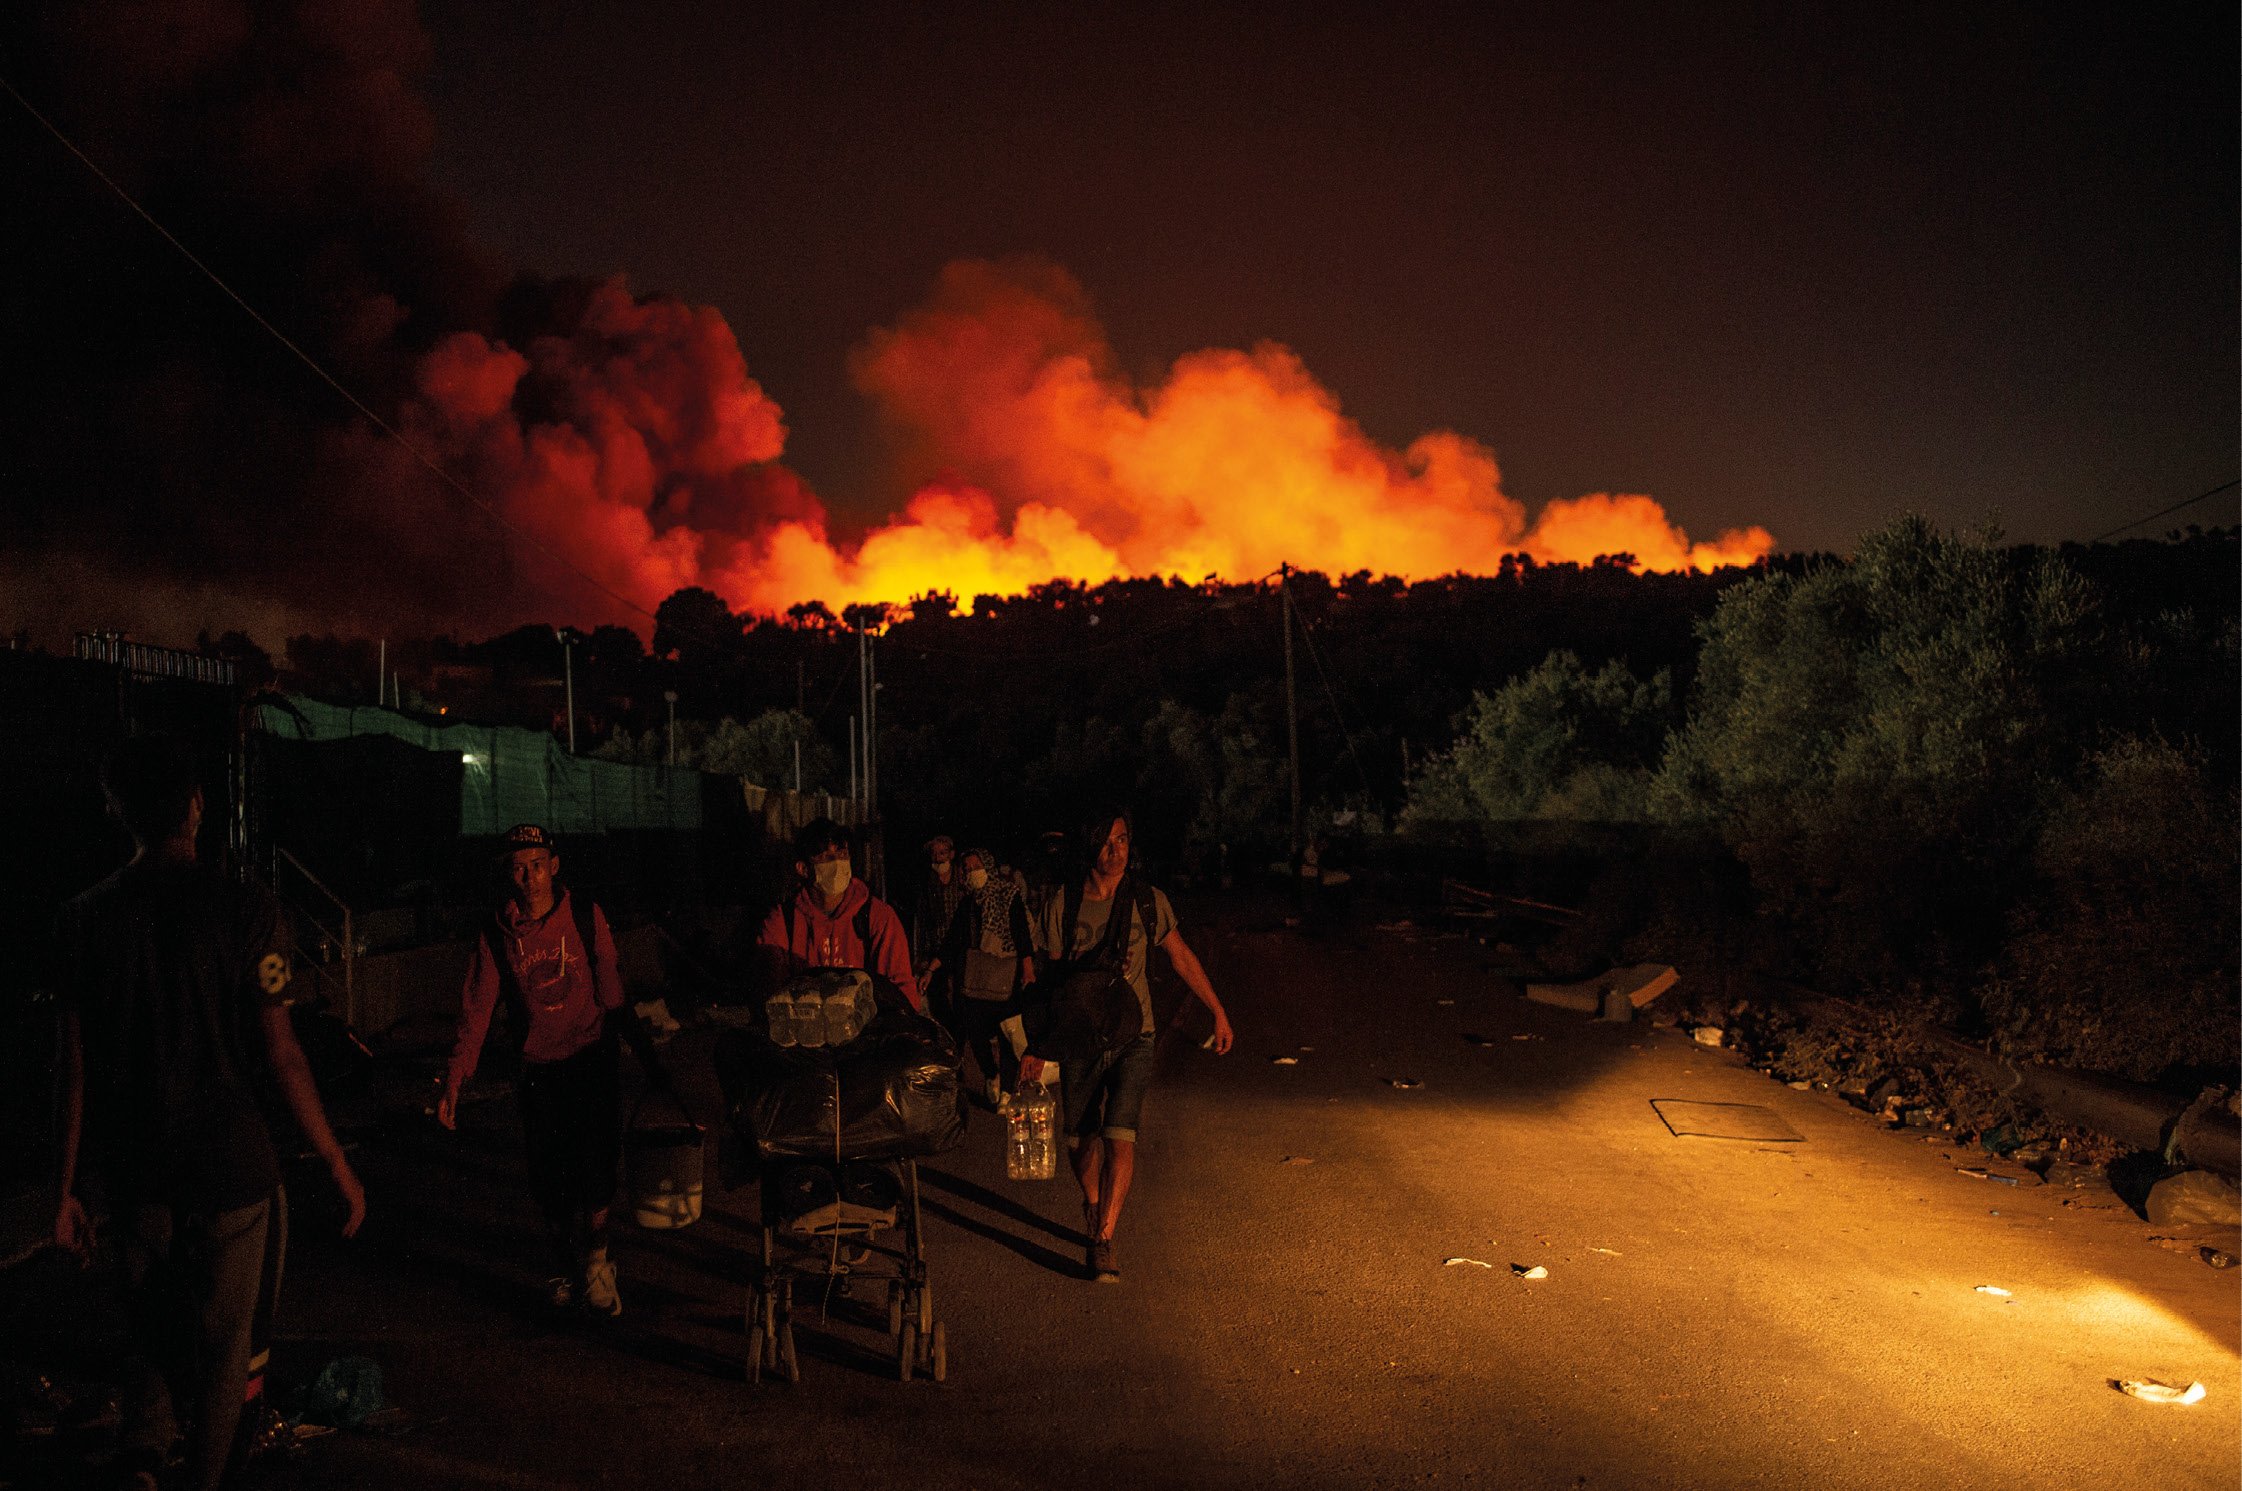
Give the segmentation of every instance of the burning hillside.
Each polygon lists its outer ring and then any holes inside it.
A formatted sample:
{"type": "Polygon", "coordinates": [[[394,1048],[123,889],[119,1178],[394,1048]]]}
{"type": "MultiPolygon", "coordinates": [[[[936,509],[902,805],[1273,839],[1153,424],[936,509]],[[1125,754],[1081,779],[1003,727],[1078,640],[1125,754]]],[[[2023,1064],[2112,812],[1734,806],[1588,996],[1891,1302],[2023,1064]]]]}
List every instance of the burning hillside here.
{"type": "Polygon", "coordinates": [[[714,310],[633,297],[619,281],[592,290],[568,325],[516,349],[473,332],[446,339],[422,363],[411,425],[524,526],[616,591],[648,609],[681,585],[705,585],[738,609],[770,613],[804,601],[897,603],[930,591],[1012,594],[1044,580],[1160,575],[1249,579],[1287,561],[1335,574],[1366,570],[1408,578],[1493,570],[1507,553],[1576,563],[1626,553],[1639,567],[1670,570],[1750,563],[1771,552],[1772,536],[1757,526],[1695,544],[1645,495],[1596,494],[1548,504],[1535,519],[1503,492],[1493,451],[1467,436],[1436,430],[1396,451],[1369,438],[1289,350],[1275,344],[1187,353],[1150,387],[1124,377],[1079,285],[1048,264],[953,263],[927,305],[865,339],[851,362],[857,384],[905,438],[918,463],[944,472],[854,544],[835,539],[822,504],[780,461],[786,435],[780,409],[750,376],[731,329],[714,310]]]}

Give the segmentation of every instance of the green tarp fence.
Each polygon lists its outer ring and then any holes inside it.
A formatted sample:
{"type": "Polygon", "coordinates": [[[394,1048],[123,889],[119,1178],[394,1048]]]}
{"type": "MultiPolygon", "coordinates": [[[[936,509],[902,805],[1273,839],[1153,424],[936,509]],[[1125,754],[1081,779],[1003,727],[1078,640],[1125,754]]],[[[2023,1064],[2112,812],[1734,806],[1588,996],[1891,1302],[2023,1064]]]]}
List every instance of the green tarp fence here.
{"type": "Polygon", "coordinates": [[[520,727],[434,724],[381,708],[336,706],[292,694],[285,705],[259,705],[259,727],[283,739],[325,742],[367,735],[387,735],[428,751],[455,753],[463,764],[459,822],[463,837],[492,837],[519,823],[539,823],[559,835],[649,829],[693,830],[702,827],[701,773],[681,768],[643,767],[568,755],[549,734],[520,727]]]}

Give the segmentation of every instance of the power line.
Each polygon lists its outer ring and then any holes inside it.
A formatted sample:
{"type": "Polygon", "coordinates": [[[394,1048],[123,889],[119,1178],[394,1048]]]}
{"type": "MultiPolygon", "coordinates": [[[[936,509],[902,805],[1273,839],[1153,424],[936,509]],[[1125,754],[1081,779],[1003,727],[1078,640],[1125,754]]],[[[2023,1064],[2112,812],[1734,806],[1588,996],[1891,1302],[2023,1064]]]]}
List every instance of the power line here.
{"type": "MultiPolygon", "coordinates": [[[[1347,754],[1353,762],[1365,793],[1371,792],[1366,769],[1355,744],[1345,716],[1306,619],[1302,616],[1299,627],[1302,636],[1307,642],[1310,655],[1347,746],[1347,754]]],[[[1297,616],[1299,608],[1295,602],[1294,610],[1297,616]]],[[[1285,587],[1289,594],[1289,583],[1285,587]]]]}
{"type": "Polygon", "coordinates": [[[2097,535],[2087,542],[2097,543],[2133,528],[2139,527],[2221,494],[2242,485],[2242,477],[2226,481],[2204,492],[2144,517],[2122,525],[2097,535]]]}
{"type": "Polygon", "coordinates": [[[0,87],[124,204],[265,331],[370,423],[390,438],[446,486],[523,543],[627,609],[652,621],[654,613],[611,587],[508,518],[502,511],[467,486],[399,431],[287,335],[182,242],[27,99],[5,75],[0,75],[0,87]]]}

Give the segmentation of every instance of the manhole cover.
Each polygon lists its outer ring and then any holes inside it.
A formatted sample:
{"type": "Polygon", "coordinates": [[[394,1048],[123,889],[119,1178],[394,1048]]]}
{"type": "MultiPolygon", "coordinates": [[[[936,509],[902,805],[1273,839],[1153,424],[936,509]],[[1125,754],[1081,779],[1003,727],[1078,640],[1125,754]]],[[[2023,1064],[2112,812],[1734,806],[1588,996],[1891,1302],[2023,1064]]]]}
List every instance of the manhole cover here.
{"type": "Polygon", "coordinates": [[[1652,1100],[1651,1105],[1674,1135],[1763,1142],[1803,1142],[1803,1137],[1771,1109],[1756,1105],[1677,1100],[1652,1100]]]}

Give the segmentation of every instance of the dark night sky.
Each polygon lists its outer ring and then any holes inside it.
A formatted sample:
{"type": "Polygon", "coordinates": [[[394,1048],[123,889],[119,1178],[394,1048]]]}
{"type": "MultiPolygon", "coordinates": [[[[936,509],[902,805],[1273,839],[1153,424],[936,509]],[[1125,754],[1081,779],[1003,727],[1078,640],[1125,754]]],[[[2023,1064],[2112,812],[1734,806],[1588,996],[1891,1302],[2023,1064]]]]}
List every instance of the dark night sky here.
{"type": "MultiPolygon", "coordinates": [[[[922,299],[941,265],[957,257],[1039,252],[1080,276],[1129,368],[1149,377],[1192,348],[1281,340],[1383,441],[1451,427],[1495,446],[1511,494],[1533,504],[1590,490],[1649,491],[1693,532],[1765,521],[1786,548],[1839,548],[1905,506],[1960,523],[1997,511],[2021,539],[2083,538],[2233,476],[2237,468],[2237,27],[2232,7],[1858,6],[1507,7],[1311,19],[1260,8],[633,5],[608,9],[442,0],[431,5],[437,184],[464,203],[473,233],[517,264],[553,272],[629,272],[635,285],[717,304],[736,327],[751,370],[788,412],[791,462],[844,512],[885,502],[877,434],[844,369],[849,346],[922,299]]],[[[2231,494],[2181,518],[2233,521],[2231,494]]]]}

